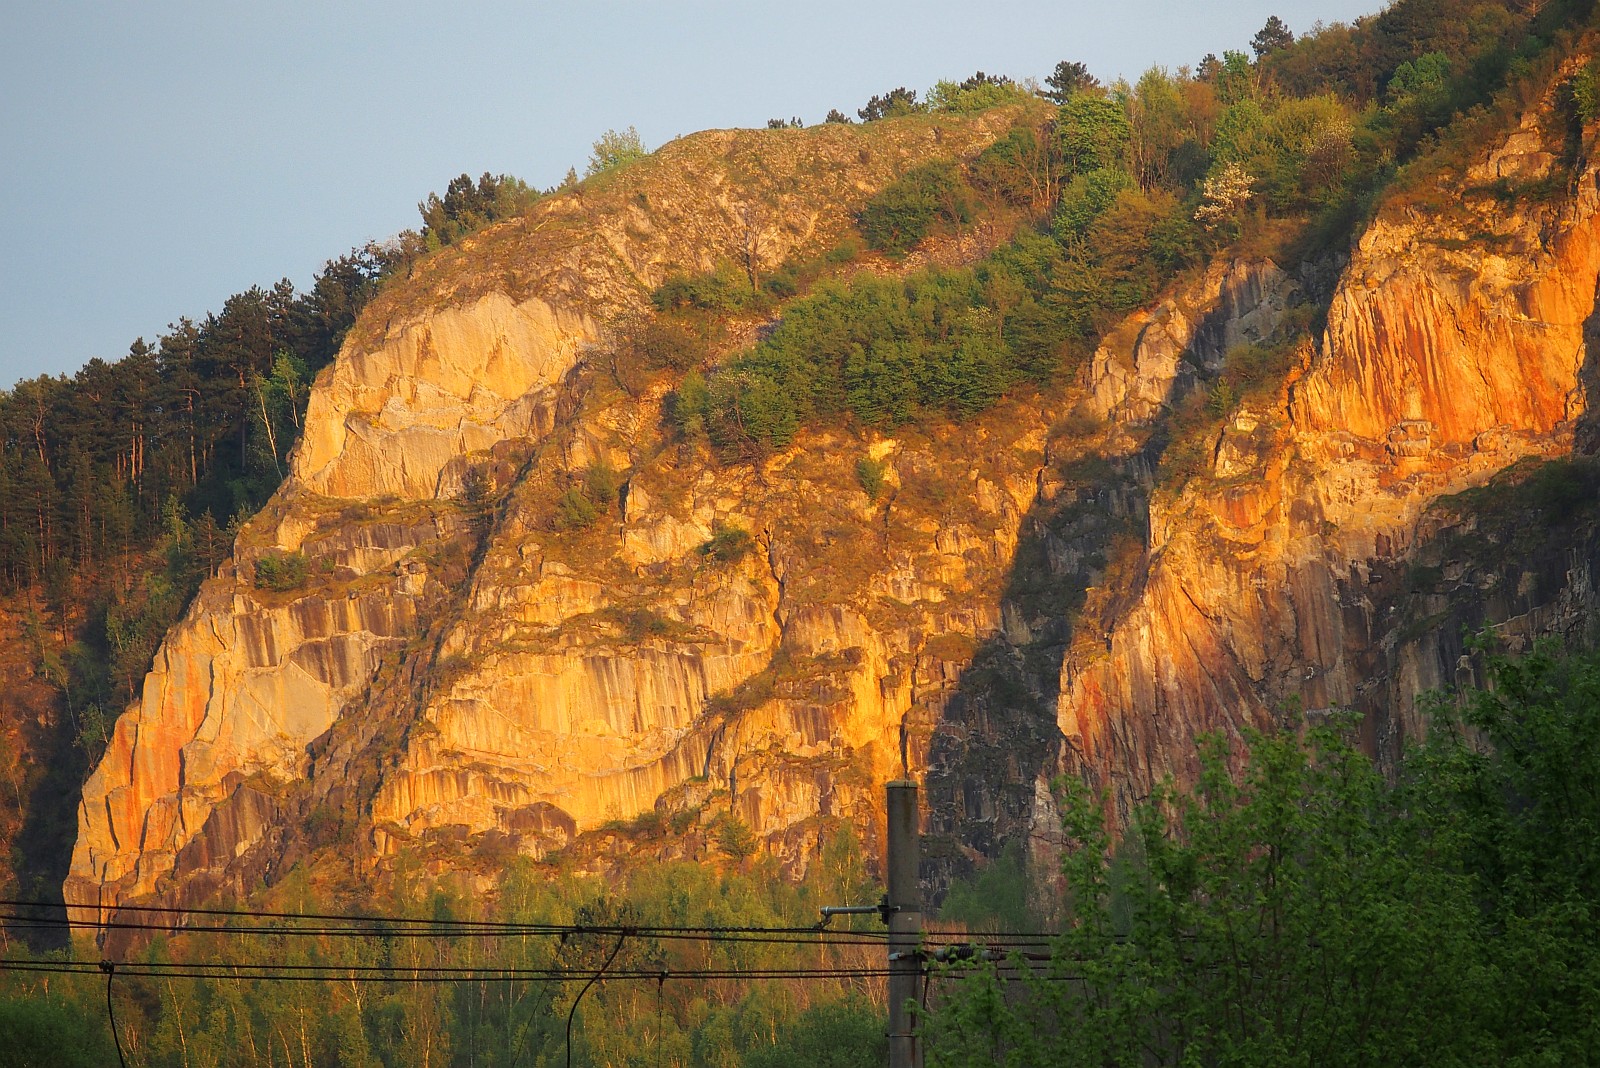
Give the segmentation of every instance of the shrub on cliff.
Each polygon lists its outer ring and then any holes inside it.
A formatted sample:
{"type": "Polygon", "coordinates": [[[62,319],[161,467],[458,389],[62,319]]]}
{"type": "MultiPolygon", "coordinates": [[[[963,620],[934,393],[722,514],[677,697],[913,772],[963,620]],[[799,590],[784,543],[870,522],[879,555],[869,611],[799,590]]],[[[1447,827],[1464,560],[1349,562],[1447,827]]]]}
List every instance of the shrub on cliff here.
{"type": "Polygon", "coordinates": [[[618,168],[627,164],[644,158],[647,154],[637,131],[632,125],[622,131],[608,130],[593,143],[591,156],[586,166],[585,176],[589,177],[618,168]]]}
{"type": "Polygon", "coordinates": [[[554,512],[554,523],[557,529],[567,531],[574,531],[586,529],[597,521],[600,515],[600,511],[580,486],[571,486],[556,501],[554,512]]]}
{"type": "Polygon", "coordinates": [[[1026,102],[1033,96],[1021,88],[1011,78],[979,72],[959,83],[947,80],[938,81],[927,95],[926,106],[929,111],[961,114],[968,114],[994,107],[1026,102]]]}
{"type": "Polygon", "coordinates": [[[882,493],[885,483],[886,464],[869,457],[863,457],[856,463],[856,474],[858,483],[871,501],[876,502],[882,493]]]}
{"type": "Polygon", "coordinates": [[[893,257],[904,256],[937,226],[953,226],[972,221],[972,206],[964,182],[950,161],[937,161],[912,170],[874,196],[858,216],[858,226],[869,246],[893,257]]]}
{"type": "Polygon", "coordinates": [[[718,520],[714,525],[712,537],[700,547],[700,552],[707,560],[726,565],[735,563],[744,558],[754,546],[754,540],[749,532],[737,526],[727,525],[718,520]]]}
{"type": "Polygon", "coordinates": [[[257,559],[254,570],[254,585],[259,589],[285,593],[305,586],[309,570],[307,558],[301,552],[289,552],[271,551],[257,559]]]}

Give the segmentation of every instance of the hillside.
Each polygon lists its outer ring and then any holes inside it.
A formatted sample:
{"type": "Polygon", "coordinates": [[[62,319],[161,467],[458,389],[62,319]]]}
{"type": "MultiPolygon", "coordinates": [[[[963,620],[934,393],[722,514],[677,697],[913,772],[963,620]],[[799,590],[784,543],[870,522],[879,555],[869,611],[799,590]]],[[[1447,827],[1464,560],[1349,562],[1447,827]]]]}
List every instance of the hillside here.
{"type": "MultiPolygon", "coordinates": [[[[1291,270],[1235,250],[1176,279],[1168,297],[1108,332],[1073,380],[1017,394],[962,421],[809,428],[745,461],[720,460],[661,417],[678,399],[674,374],[627,371],[625,324],[668,279],[739,262],[751,280],[834,246],[872,194],[929,158],[972,159],[1022,117],[1005,109],[791,131],[699,134],[428,258],[371,304],[315,386],[289,478],[165,642],[138,706],[119,720],[106,756],[86,786],[68,899],[80,904],[238,893],[322,847],[376,866],[418,848],[436,864],[491,873],[496,855],[544,855],[646,815],[681,831],[647,850],[687,856],[724,805],[799,871],[828,826],[868,826],[877,783],[905,772],[926,778],[947,856],[1049,838],[1051,777],[1080,767],[1126,806],[1167,775],[1191,776],[1197,735],[1264,722],[1278,706],[1362,708],[1376,752],[1396,752],[1416,692],[1448,681],[1459,640],[1449,630],[1392,638],[1363,576],[1405,559],[1426,506],[1525,458],[1571,449],[1583,336],[1596,274],[1589,193],[1505,212],[1504,181],[1547,186],[1563,163],[1558,96],[1562,71],[1479,159],[1433,180],[1455,187],[1452,210],[1382,209],[1347,259],[1310,259],[1291,270]],[[1248,350],[1278,351],[1288,374],[1242,393],[1214,427],[1177,425],[1248,350]],[[885,488],[869,493],[857,470],[872,463],[885,488]],[[568,515],[598,475],[586,520],[568,515]]],[[[1586,140],[1568,187],[1589,191],[1586,140]]],[[[982,226],[951,254],[982,259],[982,226]]]]}
{"type": "MultiPolygon", "coordinates": [[[[983,75],[862,123],[693,134],[399,258],[362,285],[329,362],[274,417],[257,382],[260,422],[214,423],[211,450],[232,449],[264,503],[223,533],[200,503],[222,483],[190,472],[187,491],[219,547],[201,555],[186,513],[140,499],[144,545],[122,548],[123,594],[162,626],[116,661],[133,698],[97,739],[69,632],[102,624],[64,594],[69,545],[114,559],[113,541],[63,538],[50,588],[20,537],[2,562],[15,592],[0,712],[5,751],[89,758],[62,897],[77,922],[128,920],[127,906],[385,900],[513,911],[536,899],[563,916],[631,916],[608,886],[678,903],[717,875],[758,881],[786,922],[814,909],[810,886],[856,895],[872,882],[885,780],[923,783],[924,887],[932,900],[1014,865],[1024,915],[1059,916],[1061,858],[1090,839],[1063,827],[1064,781],[1084,786],[1112,843],[1148,801],[1202,782],[1219,750],[1241,768],[1257,732],[1353,722],[1359,750],[1394,782],[1429,729],[1429,694],[1488,685],[1473,633],[1520,653],[1546,638],[1593,645],[1599,526],[1590,344],[1600,288],[1600,59],[1587,13],[1412,0],[1369,19],[1115,86],[1052,86],[1053,99],[983,75]]],[[[66,862],[45,797],[76,763],[0,780],[0,831],[37,873],[66,862]]],[[[46,525],[42,490],[0,497],[17,529],[46,525]]],[[[10,444],[17,472],[45,464],[45,441],[18,422],[10,444]]],[[[145,936],[112,929],[101,950],[136,953],[145,936]]]]}

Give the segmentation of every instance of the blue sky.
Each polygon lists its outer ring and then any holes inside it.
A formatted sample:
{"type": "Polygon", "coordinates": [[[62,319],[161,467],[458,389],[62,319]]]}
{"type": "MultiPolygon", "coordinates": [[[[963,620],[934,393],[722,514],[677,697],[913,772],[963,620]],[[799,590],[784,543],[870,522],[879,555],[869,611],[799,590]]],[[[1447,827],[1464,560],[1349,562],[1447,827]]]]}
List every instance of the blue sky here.
{"type": "Polygon", "coordinates": [[[1231,0],[1226,5],[1158,0],[890,4],[721,2],[431,3],[324,0],[320,2],[20,2],[0,34],[0,185],[7,223],[0,263],[0,389],[37,374],[70,372],[94,356],[116,360],[139,335],[152,340],[178,317],[201,318],[233,293],[288,277],[303,289],[323,261],[417,224],[416,203],[460,173],[510,173],[543,187],[583,164],[601,132],[635,126],[648,147],[705,128],[761,126],[772,116],[818,122],[832,106],[851,114],[876,92],[984,72],[1043,78],[1060,59],[1082,60],[1104,81],[1161,64],[1173,68],[1246,43],[1272,13],[1296,31],[1377,10],[1376,0],[1231,0]]]}

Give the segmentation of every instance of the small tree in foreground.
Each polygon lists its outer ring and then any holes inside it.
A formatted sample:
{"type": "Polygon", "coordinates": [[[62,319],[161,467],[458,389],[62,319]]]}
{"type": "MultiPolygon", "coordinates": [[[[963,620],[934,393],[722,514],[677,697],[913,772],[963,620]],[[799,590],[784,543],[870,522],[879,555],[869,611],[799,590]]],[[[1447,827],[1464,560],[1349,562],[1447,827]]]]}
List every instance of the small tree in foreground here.
{"type": "Polygon", "coordinates": [[[1486,655],[1488,688],[1431,705],[1431,740],[1408,757],[1396,783],[1387,782],[1351,743],[1352,730],[1325,727],[1247,734],[1245,748],[1216,736],[1202,743],[1199,778],[1191,791],[1163,788],[1136,811],[1126,836],[1115,845],[1106,831],[1105,803],[1075,779],[1062,784],[1067,920],[1045,964],[1014,960],[1007,980],[993,967],[967,973],[928,1023],[930,1065],[1421,1065],[1594,1063],[1600,1047],[1600,835],[1600,653],[1563,657],[1540,651],[1518,661],[1486,655]]]}

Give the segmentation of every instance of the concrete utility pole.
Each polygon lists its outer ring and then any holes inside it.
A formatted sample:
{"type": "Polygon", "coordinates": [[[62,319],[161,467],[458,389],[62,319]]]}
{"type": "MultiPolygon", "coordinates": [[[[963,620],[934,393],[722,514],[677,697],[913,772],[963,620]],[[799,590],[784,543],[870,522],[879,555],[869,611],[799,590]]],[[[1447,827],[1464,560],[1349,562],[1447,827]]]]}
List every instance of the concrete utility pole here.
{"type": "Polygon", "coordinates": [[[884,909],[889,930],[888,953],[890,975],[888,985],[889,1011],[888,1016],[889,1068],[923,1068],[921,1040],[915,1035],[911,1002],[917,1001],[920,976],[921,899],[919,882],[920,846],[918,811],[918,787],[914,781],[900,780],[887,783],[887,888],[884,909]]]}

